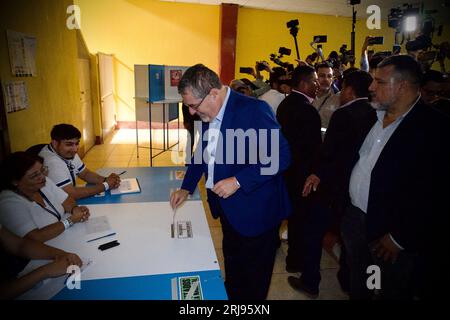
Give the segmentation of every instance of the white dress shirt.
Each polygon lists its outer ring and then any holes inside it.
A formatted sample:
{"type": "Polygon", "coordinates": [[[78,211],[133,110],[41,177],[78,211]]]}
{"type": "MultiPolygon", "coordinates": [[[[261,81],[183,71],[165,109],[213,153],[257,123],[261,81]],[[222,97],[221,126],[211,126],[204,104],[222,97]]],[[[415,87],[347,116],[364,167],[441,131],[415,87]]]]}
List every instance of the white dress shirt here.
{"type": "MultiPolygon", "coordinates": [[[[377,121],[372,128],[366,137],[359,151],[360,158],[354,167],[351,174],[349,190],[351,202],[355,207],[357,207],[365,213],[367,213],[368,202],[371,180],[371,173],[383,149],[392,135],[405,117],[412,109],[419,100],[420,96],[419,97],[410,108],[409,110],[386,127],[383,129],[383,121],[386,111],[377,111],[377,121]]],[[[391,239],[401,248],[403,248],[395,242],[391,235],[391,239]]]]}
{"type": "MultiPolygon", "coordinates": [[[[216,162],[216,150],[222,122],[226,107],[230,94],[230,88],[226,87],[227,89],[227,93],[223,103],[218,113],[214,119],[209,123],[208,134],[208,143],[206,148],[207,154],[208,171],[208,175],[205,186],[209,189],[212,189],[214,185],[214,166],[216,162]]],[[[220,150],[219,158],[217,163],[223,163],[223,150],[220,150]]],[[[223,145],[219,147],[223,149],[223,145]]]]}

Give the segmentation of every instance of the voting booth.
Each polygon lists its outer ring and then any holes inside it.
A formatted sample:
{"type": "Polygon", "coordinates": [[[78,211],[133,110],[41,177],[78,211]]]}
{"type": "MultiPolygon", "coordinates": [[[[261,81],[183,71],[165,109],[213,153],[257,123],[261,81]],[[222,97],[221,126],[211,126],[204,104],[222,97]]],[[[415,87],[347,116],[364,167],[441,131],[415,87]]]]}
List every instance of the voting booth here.
{"type": "Polygon", "coordinates": [[[181,102],[181,97],[178,93],[177,86],[183,74],[188,67],[178,66],[156,65],[134,65],[135,75],[135,104],[136,126],[136,135],[137,155],[139,158],[139,148],[150,148],[150,165],[153,166],[153,158],[179,144],[179,131],[180,127],[179,120],[179,106],[181,102]],[[138,126],[139,122],[144,122],[149,123],[150,145],[149,147],[139,145],[138,126]],[[151,126],[152,123],[162,124],[163,136],[163,148],[155,148],[152,135],[151,126]],[[177,120],[177,138],[176,143],[170,145],[169,122],[177,120]],[[157,153],[152,151],[157,149],[157,153]]]}

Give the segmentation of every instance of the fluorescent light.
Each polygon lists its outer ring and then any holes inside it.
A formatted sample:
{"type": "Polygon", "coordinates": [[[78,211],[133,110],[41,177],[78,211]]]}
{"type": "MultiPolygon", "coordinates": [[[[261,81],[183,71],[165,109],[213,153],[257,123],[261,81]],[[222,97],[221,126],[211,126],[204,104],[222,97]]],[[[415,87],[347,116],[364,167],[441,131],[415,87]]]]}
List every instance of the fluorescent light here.
{"type": "Polygon", "coordinates": [[[404,31],[407,32],[412,32],[416,31],[417,25],[417,16],[406,16],[404,22],[404,31]]]}

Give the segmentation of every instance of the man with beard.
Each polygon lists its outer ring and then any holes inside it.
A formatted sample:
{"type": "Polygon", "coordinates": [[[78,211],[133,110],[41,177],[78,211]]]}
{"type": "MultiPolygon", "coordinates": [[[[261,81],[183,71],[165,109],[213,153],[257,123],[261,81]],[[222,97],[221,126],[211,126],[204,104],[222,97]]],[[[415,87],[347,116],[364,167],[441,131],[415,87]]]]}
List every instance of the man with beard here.
{"type": "Polygon", "coordinates": [[[61,188],[75,199],[85,198],[107,190],[117,188],[120,184],[120,178],[117,174],[113,173],[106,177],[101,176],[96,173],[89,170],[81,160],[77,153],[81,136],[81,132],[76,128],[69,124],[59,124],[54,126],[51,132],[51,143],[43,147],[39,154],[44,160],[44,165],[48,167],[48,176],[61,188]],[[92,185],[83,187],[76,187],[76,181],[77,177],[92,185]]]}
{"type": "MultiPolygon", "coordinates": [[[[443,241],[431,238],[439,235],[433,224],[442,224],[442,213],[449,212],[448,203],[444,202],[444,184],[448,183],[449,175],[448,119],[423,103],[420,94],[420,82],[422,75],[420,65],[410,56],[400,55],[386,58],[377,67],[374,79],[369,89],[373,99],[373,106],[377,112],[377,120],[367,135],[354,158],[349,186],[350,202],[345,211],[341,227],[342,236],[347,251],[350,270],[350,299],[367,299],[372,297],[377,288],[376,297],[382,299],[412,299],[416,294],[415,289],[418,281],[433,287],[443,275],[432,268],[438,259],[431,253],[441,245],[443,241]]],[[[426,291],[431,292],[430,287],[426,287],[426,291]]]]}
{"type": "Polygon", "coordinates": [[[333,80],[333,70],[331,65],[327,62],[323,62],[316,67],[317,75],[318,75],[319,89],[318,93],[312,104],[316,108],[319,113],[321,119],[322,127],[327,129],[331,117],[333,113],[339,106],[339,93],[335,94],[332,88],[333,80]]]}

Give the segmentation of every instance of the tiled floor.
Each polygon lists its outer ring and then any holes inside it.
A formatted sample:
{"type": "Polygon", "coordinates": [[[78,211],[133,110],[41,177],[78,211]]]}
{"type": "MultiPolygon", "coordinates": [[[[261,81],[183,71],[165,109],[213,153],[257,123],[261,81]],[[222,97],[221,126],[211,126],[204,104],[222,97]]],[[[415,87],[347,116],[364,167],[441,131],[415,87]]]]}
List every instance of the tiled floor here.
{"type": "MultiPolygon", "coordinates": [[[[106,140],[104,144],[95,146],[87,152],[83,160],[90,170],[96,170],[103,167],[130,167],[149,166],[150,162],[148,130],[139,130],[139,143],[141,147],[139,149],[139,158],[137,158],[136,137],[136,131],[133,129],[122,129],[114,132],[112,136],[106,140]]],[[[269,300],[308,300],[309,298],[302,294],[292,289],[287,282],[287,278],[290,274],[285,271],[285,259],[287,251],[287,244],[284,240],[281,246],[278,250],[271,283],[268,296],[269,300]]],[[[324,250],[322,258],[322,280],[320,286],[320,294],[318,299],[333,300],[340,300],[348,298],[346,294],[341,291],[336,276],[337,269],[338,265],[333,257],[324,250]]],[[[210,216],[209,208],[205,200],[206,192],[204,187],[204,183],[200,183],[200,191],[212,237],[223,275],[224,275],[222,245],[222,234],[219,220],[215,220],[210,216]]],[[[166,152],[153,159],[153,166],[173,166],[180,165],[175,162],[182,158],[177,159],[176,153],[166,152]]],[[[154,130],[151,132],[157,143],[153,146],[162,147],[162,130],[154,130]]],[[[180,130],[180,150],[184,150],[186,139],[186,130],[180,130]]],[[[177,137],[177,130],[170,130],[171,144],[175,142],[177,137]]],[[[177,146],[173,149],[177,150],[177,146]]]]}

